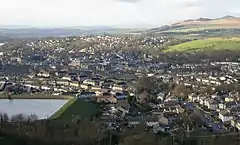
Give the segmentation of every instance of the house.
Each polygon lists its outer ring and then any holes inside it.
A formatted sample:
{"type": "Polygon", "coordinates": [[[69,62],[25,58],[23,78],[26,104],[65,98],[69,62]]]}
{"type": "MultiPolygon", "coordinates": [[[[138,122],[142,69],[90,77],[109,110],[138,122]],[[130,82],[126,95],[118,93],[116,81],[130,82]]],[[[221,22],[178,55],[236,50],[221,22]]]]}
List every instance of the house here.
{"type": "Polygon", "coordinates": [[[186,110],[184,109],[178,104],[176,107],[176,110],[178,114],[181,113],[182,113],[186,110]]]}
{"type": "Polygon", "coordinates": [[[233,118],[233,117],[230,113],[225,110],[223,110],[219,112],[219,119],[223,122],[228,122],[232,120],[233,118]]]}
{"type": "Polygon", "coordinates": [[[204,102],[205,106],[207,106],[207,108],[212,110],[216,110],[218,106],[217,102],[211,98],[207,98],[204,102]]]}
{"type": "Polygon", "coordinates": [[[83,81],[83,83],[88,85],[95,86],[97,85],[95,81],[91,79],[87,79],[83,81]]]}
{"type": "Polygon", "coordinates": [[[164,92],[160,92],[159,94],[158,92],[157,98],[158,100],[163,101],[165,100],[165,93],[164,92]]]}
{"type": "Polygon", "coordinates": [[[109,91],[108,89],[103,89],[99,90],[92,90],[95,91],[96,95],[99,96],[106,92],[110,92],[109,91]]]}
{"type": "Polygon", "coordinates": [[[72,81],[74,82],[70,82],[70,86],[77,88],[80,86],[79,82],[77,81],[72,81]]]}
{"type": "Polygon", "coordinates": [[[96,97],[96,96],[95,92],[82,92],[76,95],[76,97],[83,99],[90,99],[94,97],[96,97]]]}
{"type": "Polygon", "coordinates": [[[211,95],[211,98],[215,99],[220,98],[220,94],[219,96],[217,92],[215,94],[211,95]]]}
{"type": "Polygon", "coordinates": [[[188,99],[190,102],[194,102],[198,100],[198,98],[196,94],[194,93],[188,95],[188,99]]]}
{"type": "Polygon", "coordinates": [[[103,88],[101,86],[97,85],[93,86],[91,86],[91,90],[96,91],[101,90],[103,88]]]}
{"type": "Polygon", "coordinates": [[[98,96],[97,98],[97,102],[101,102],[110,103],[117,103],[117,99],[114,97],[113,96],[109,97],[102,96],[98,96]]]}
{"type": "Polygon", "coordinates": [[[198,100],[200,105],[204,105],[204,103],[207,98],[206,96],[198,96],[198,100]]]}
{"type": "Polygon", "coordinates": [[[104,88],[108,89],[112,88],[115,82],[111,80],[107,80],[100,82],[100,85],[104,88]]]}
{"type": "Polygon", "coordinates": [[[117,83],[119,84],[114,84],[112,88],[113,91],[124,91],[128,88],[127,87],[125,83],[117,83]]]}
{"type": "Polygon", "coordinates": [[[231,102],[235,101],[235,98],[232,96],[229,96],[225,97],[224,101],[225,99],[225,102],[231,102]]]}
{"type": "Polygon", "coordinates": [[[238,129],[239,131],[240,129],[240,118],[234,118],[236,119],[232,119],[231,122],[231,126],[238,129]]]}
{"type": "Polygon", "coordinates": [[[56,72],[55,71],[55,75],[59,77],[62,77],[68,73],[68,70],[61,70],[56,72]]]}
{"type": "Polygon", "coordinates": [[[226,109],[231,108],[235,106],[238,106],[239,105],[238,102],[234,101],[235,102],[230,102],[220,103],[218,107],[220,108],[218,109],[226,109]]]}
{"type": "Polygon", "coordinates": [[[237,120],[239,119],[234,118],[236,119],[232,119],[231,122],[231,126],[235,128],[237,123],[237,120]]]}
{"type": "Polygon", "coordinates": [[[80,88],[85,89],[83,90],[88,90],[90,88],[89,84],[80,84],[80,88]]]}
{"type": "Polygon", "coordinates": [[[98,96],[97,97],[97,102],[114,103],[117,103],[117,99],[111,94],[107,92],[104,92],[102,95],[98,96]]]}
{"type": "Polygon", "coordinates": [[[240,119],[236,120],[236,127],[239,131],[240,129],[240,119]]]}
{"type": "Polygon", "coordinates": [[[50,73],[45,71],[42,71],[38,73],[37,76],[39,77],[43,77],[47,78],[50,77],[50,73]]]}
{"type": "Polygon", "coordinates": [[[52,88],[48,86],[41,86],[40,88],[43,90],[50,91],[52,88]]]}
{"type": "Polygon", "coordinates": [[[170,106],[172,107],[163,107],[163,112],[166,113],[177,113],[178,112],[175,106],[170,106]]]}
{"type": "Polygon", "coordinates": [[[231,108],[228,108],[227,110],[228,112],[236,115],[240,115],[240,106],[235,106],[231,108]]]}
{"type": "Polygon", "coordinates": [[[118,100],[123,100],[127,98],[127,95],[125,94],[120,93],[116,93],[115,96],[118,100]]]}
{"type": "Polygon", "coordinates": [[[81,65],[81,62],[79,61],[73,61],[68,64],[68,65],[72,67],[77,67],[81,65]]]}
{"type": "Polygon", "coordinates": [[[10,57],[10,59],[12,62],[16,62],[20,63],[21,61],[21,57],[10,57]]]}
{"type": "Polygon", "coordinates": [[[175,96],[169,96],[171,97],[167,97],[165,100],[165,102],[174,102],[178,103],[179,101],[177,97],[175,96]]]}
{"type": "Polygon", "coordinates": [[[72,77],[70,76],[63,76],[62,79],[65,80],[72,81],[72,77]]]}
{"type": "Polygon", "coordinates": [[[70,82],[68,80],[64,80],[60,79],[61,80],[57,80],[56,82],[58,85],[62,85],[69,86],[70,82]]]}

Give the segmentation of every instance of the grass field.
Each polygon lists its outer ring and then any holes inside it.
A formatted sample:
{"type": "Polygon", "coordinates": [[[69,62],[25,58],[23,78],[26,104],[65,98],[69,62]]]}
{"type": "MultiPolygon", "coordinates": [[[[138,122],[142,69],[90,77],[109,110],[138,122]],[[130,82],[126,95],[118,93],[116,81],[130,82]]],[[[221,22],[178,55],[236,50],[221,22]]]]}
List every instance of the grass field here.
{"type": "Polygon", "coordinates": [[[90,120],[98,114],[100,110],[100,105],[96,103],[92,102],[87,102],[83,100],[79,99],[73,99],[66,103],[66,104],[49,118],[59,122],[64,123],[68,123],[77,118],[82,119],[90,119],[90,120]]]}
{"type": "Polygon", "coordinates": [[[226,50],[235,51],[240,51],[240,38],[209,38],[207,39],[197,40],[180,44],[179,45],[171,46],[167,49],[163,51],[165,52],[190,52],[207,51],[222,51],[226,50]]]}

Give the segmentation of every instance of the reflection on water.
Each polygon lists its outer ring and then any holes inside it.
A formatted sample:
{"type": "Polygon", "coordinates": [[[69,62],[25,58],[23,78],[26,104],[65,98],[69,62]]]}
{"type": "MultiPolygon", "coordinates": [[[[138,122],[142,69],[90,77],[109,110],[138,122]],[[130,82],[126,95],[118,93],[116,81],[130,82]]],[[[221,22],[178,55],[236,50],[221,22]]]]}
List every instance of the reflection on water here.
{"type": "Polygon", "coordinates": [[[68,101],[66,100],[51,100],[25,99],[18,99],[20,100],[14,99],[15,100],[2,99],[4,100],[0,100],[0,112],[2,112],[6,113],[10,116],[22,113],[28,115],[32,114],[36,114],[40,119],[45,118],[50,116],[60,108],[68,101]]]}

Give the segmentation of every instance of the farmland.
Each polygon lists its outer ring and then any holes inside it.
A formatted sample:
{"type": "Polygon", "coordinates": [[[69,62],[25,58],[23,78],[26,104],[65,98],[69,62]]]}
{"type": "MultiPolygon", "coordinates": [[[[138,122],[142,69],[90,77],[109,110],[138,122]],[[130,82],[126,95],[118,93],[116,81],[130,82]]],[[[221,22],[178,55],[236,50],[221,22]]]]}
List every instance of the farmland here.
{"type": "Polygon", "coordinates": [[[240,49],[240,38],[210,38],[206,39],[196,40],[189,42],[184,43],[177,45],[171,46],[164,51],[165,52],[198,52],[205,51],[209,52],[214,51],[222,51],[226,50],[233,51],[239,51],[240,49]]]}

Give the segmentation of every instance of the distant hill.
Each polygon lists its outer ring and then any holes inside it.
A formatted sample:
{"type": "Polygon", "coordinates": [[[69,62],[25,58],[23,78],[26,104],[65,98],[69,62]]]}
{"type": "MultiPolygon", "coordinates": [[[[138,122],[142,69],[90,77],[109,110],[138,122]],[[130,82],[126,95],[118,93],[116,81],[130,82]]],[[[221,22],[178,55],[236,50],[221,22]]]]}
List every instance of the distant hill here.
{"type": "Polygon", "coordinates": [[[13,28],[9,29],[3,28],[5,29],[0,29],[0,36],[2,37],[19,38],[24,38],[41,37],[65,37],[69,36],[82,35],[83,33],[84,32],[78,29],[65,29],[59,28],[53,29],[33,28],[13,28]]]}
{"type": "Polygon", "coordinates": [[[23,38],[31,38],[50,37],[62,37],[75,36],[90,35],[105,34],[103,33],[112,34],[124,34],[134,32],[139,30],[137,29],[123,29],[104,26],[86,27],[76,27],[56,28],[35,28],[24,26],[0,26],[0,40],[3,39],[5,40],[6,38],[10,39],[23,38]]]}
{"type": "Polygon", "coordinates": [[[206,18],[202,18],[186,20],[175,23],[171,25],[159,27],[160,28],[151,29],[146,32],[153,33],[172,32],[193,32],[209,30],[218,29],[240,29],[240,18],[231,16],[225,16],[223,17],[214,19],[206,18]]]}

